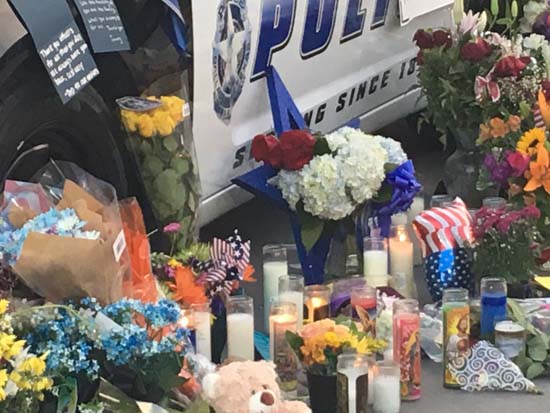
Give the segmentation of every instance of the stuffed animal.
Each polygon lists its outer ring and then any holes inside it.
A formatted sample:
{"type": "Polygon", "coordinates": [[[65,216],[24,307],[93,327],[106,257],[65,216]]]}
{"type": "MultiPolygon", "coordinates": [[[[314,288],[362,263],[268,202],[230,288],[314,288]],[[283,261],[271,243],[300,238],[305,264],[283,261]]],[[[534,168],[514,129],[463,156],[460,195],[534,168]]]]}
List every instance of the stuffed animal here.
{"type": "Polygon", "coordinates": [[[310,409],[302,402],[283,401],[277,382],[277,377],[274,364],[264,361],[253,362],[249,361],[234,362],[219,368],[218,372],[209,374],[204,377],[202,385],[204,398],[217,413],[311,413],[310,409]]]}

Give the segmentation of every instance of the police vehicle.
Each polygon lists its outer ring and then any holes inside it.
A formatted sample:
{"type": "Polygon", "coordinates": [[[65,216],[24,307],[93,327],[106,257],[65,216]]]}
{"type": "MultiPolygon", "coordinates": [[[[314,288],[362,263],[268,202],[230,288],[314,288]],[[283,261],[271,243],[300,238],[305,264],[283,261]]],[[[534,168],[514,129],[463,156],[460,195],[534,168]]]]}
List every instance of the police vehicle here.
{"type": "Polygon", "coordinates": [[[179,0],[114,0],[130,49],[98,52],[83,7],[113,7],[112,0],[0,0],[0,178],[28,179],[51,158],[70,160],[113,184],[121,195],[141,192],[138,175],[127,152],[116,116],[115,99],[124,96],[139,95],[161,79],[170,79],[171,74],[186,72],[193,119],[193,134],[203,195],[200,214],[203,224],[247,200],[248,194],[230,184],[230,180],[255,166],[249,155],[249,144],[254,135],[271,130],[272,122],[265,78],[266,67],[275,66],[312,130],[329,132],[359,117],[364,130],[372,131],[421,109],[416,81],[416,50],[411,40],[419,27],[449,26],[451,0],[179,0]],[[61,26],[65,33],[71,33],[83,52],[87,47],[96,65],[86,81],[61,94],[49,61],[47,47],[49,28],[47,24],[61,26]],[[62,2],[70,12],[71,24],[64,27],[57,8],[62,2]]]}

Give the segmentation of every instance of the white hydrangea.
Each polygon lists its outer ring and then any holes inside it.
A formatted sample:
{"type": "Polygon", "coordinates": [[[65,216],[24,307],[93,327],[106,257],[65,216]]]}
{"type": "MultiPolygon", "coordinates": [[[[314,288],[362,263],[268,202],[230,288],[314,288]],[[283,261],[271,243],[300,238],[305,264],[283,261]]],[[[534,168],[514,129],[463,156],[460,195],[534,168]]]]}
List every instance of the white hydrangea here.
{"type": "Polygon", "coordinates": [[[301,186],[302,190],[302,200],[304,204],[304,210],[315,216],[325,219],[332,220],[340,220],[350,215],[356,207],[346,193],[346,183],[342,173],[342,170],[338,159],[329,154],[320,156],[316,157],[300,171],[302,182],[301,186]]]}
{"type": "Polygon", "coordinates": [[[532,0],[527,3],[524,7],[524,17],[520,21],[520,31],[523,33],[531,33],[536,19],[540,14],[546,10],[547,6],[546,1],[542,1],[532,0]]]}
{"type": "Polygon", "coordinates": [[[393,139],[377,135],[373,137],[383,148],[387,153],[388,157],[388,163],[400,165],[407,161],[408,158],[402,147],[401,143],[393,139]]]}
{"type": "Polygon", "coordinates": [[[537,34],[532,34],[529,36],[524,38],[523,41],[523,47],[526,49],[533,50],[537,50],[547,43],[545,37],[541,35],[537,34]]]}
{"type": "Polygon", "coordinates": [[[301,197],[301,184],[302,178],[299,171],[293,171],[281,170],[277,176],[276,184],[281,190],[284,198],[288,203],[292,210],[296,210],[296,205],[301,197]]]}

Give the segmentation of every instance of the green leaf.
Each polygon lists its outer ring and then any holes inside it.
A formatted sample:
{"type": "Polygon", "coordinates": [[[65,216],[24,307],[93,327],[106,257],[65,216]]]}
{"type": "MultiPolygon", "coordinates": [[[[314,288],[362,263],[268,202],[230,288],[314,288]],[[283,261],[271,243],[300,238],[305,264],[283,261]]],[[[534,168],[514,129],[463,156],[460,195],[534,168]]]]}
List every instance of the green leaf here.
{"type": "Polygon", "coordinates": [[[290,346],[296,354],[300,354],[300,349],[304,344],[304,340],[297,334],[293,332],[287,330],[285,334],[286,339],[290,346]]]}
{"type": "Polygon", "coordinates": [[[533,361],[538,362],[542,362],[546,360],[548,354],[547,353],[546,349],[542,346],[529,346],[529,356],[533,361]]]}
{"type": "Polygon", "coordinates": [[[507,302],[508,307],[514,320],[521,323],[525,321],[526,321],[526,317],[523,311],[515,299],[508,299],[507,302]]]}
{"type": "Polygon", "coordinates": [[[512,20],[508,18],[501,18],[496,21],[496,23],[499,25],[508,25],[512,23],[512,20]]]}
{"type": "Polygon", "coordinates": [[[529,366],[533,363],[532,359],[531,359],[524,354],[522,353],[516,358],[515,362],[518,366],[523,372],[526,372],[529,366]]]}
{"type": "Polygon", "coordinates": [[[380,203],[384,203],[390,201],[392,197],[393,193],[393,187],[387,183],[383,183],[377,194],[373,199],[373,202],[380,203]]]}
{"type": "Polygon", "coordinates": [[[529,379],[533,379],[543,374],[545,371],[544,365],[541,363],[536,362],[531,364],[528,368],[526,373],[526,377],[529,379]]]}
{"type": "Polygon", "coordinates": [[[63,383],[58,388],[58,392],[57,413],[75,413],[77,405],[78,398],[77,387],[77,383],[75,378],[71,377],[67,377],[63,383]]]}
{"type": "Polygon", "coordinates": [[[529,118],[529,117],[531,114],[531,109],[530,105],[526,102],[525,101],[521,101],[519,104],[520,113],[522,118],[529,118]]]}
{"type": "Polygon", "coordinates": [[[178,174],[184,175],[188,173],[190,169],[190,164],[189,160],[177,157],[172,159],[170,163],[171,168],[175,170],[178,174]]]}
{"type": "Polygon", "coordinates": [[[297,211],[298,219],[300,223],[301,227],[301,235],[302,241],[307,251],[310,251],[311,249],[319,239],[323,231],[325,223],[323,220],[308,213],[303,210],[303,205],[300,201],[297,205],[297,211]]]}
{"type": "Polygon", "coordinates": [[[164,165],[162,161],[157,157],[153,155],[145,157],[143,164],[143,173],[149,176],[154,177],[158,176],[162,171],[164,169],[164,165]]]}
{"type": "Polygon", "coordinates": [[[177,141],[173,136],[171,136],[163,138],[163,145],[167,150],[171,152],[175,152],[177,150],[179,145],[177,141]]]}
{"type": "Polygon", "coordinates": [[[398,168],[400,166],[397,164],[391,163],[387,163],[384,165],[384,169],[386,174],[391,172],[398,168]]]}
{"type": "Polygon", "coordinates": [[[548,350],[548,344],[547,337],[543,337],[542,335],[538,335],[533,337],[528,341],[528,346],[531,348],[540,347],[544,349],[544,350],[548,350]]]}
{"type": "Polygon", "coordinates": [[[332,152],[330,149],[328,142],[324,137],[318,137],[316,141],[314,148],[314,155],[316,156],[320,156],[326,154],[331,154],[332,152]]]}

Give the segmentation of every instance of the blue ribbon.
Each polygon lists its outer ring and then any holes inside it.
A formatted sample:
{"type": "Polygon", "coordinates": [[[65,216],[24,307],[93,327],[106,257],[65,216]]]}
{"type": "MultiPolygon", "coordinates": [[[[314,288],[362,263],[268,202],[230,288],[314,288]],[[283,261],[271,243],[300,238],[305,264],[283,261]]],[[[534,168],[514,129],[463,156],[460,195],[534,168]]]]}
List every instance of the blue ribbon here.
{"type": "Polygon", "coordinates": [[[168,18],[164,25],[163,25],[168,36],[180,53],[187,53],[187,41],[185,36],[187,28],[178,0],[160,0],[166,5],[170,12],[168,18]]]}

